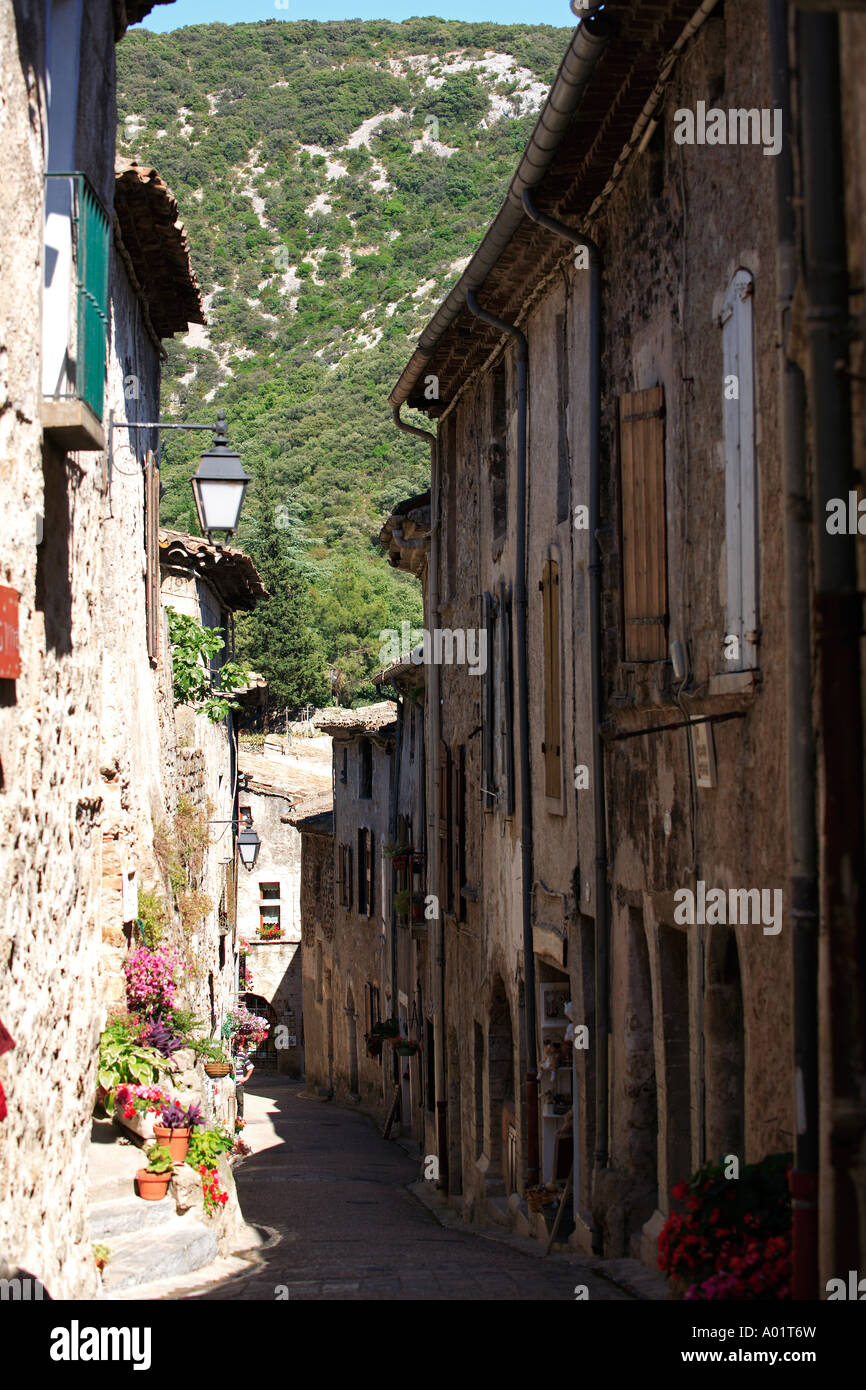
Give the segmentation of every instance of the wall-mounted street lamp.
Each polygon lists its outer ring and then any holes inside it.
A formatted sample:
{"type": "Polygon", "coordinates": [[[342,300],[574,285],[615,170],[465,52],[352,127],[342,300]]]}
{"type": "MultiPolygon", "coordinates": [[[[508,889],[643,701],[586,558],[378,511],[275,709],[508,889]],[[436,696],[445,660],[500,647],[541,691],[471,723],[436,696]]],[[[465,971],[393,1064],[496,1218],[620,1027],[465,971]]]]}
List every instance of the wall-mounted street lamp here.
{"type": "Polygon", "coordinates": [[[213,825],[219,824],[232,826],[236,833],[236,842],[241,860],[247,870],[251,872],[255,866],[261,847],[261,841],[252,825],[242,820],[214,820],[207,823],[213,825]],[[238,826],[243,827],[238,831],[238,826]]]}
{"type": "Polygon", "coordinates": [[[216,424],[206,424],[115,421],[113,410],[109,418],[108,463],[110,471],[112,464],[113,431],[117,429],[157,430],[157,461],[161,465],[161,450],[160,431],[165,430],[210,430],[214,435],[213,446],[201,455],[199,467],[191,482],[199,523],[203,533],[210,540],[214,531],[225,531],[227,540],[237,531],[241,511],[250,477],[243,468],[240,457],[229,445],[224,411],[219,410],[216,424]]]}

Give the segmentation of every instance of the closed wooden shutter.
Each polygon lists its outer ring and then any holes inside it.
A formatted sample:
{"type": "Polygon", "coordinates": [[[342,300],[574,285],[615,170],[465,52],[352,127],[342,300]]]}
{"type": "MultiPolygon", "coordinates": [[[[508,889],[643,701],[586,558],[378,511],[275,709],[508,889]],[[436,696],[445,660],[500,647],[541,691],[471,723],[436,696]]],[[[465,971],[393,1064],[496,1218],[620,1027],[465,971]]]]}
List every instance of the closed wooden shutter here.
{"type": "Polygon", "coordinates": [[[501,657],[501,667],[500,678],[502,691],[501,700],[502,704],[501,725],[503,779],[505,784],[505,815],[514,815],[515,805],[514,726],[514,697],[512,655],[512,601],[510,587],[502,583],[500,587],[501,657]]]}
{"type": "Polygon", "coordinates": [[[439,827],[439,891],[442,910],[450,912],[453,906],[452,883],[452,852],[451,829],[452,801],[452,760],[450,750],[446,745],[440,744],[440,804],[439,827]]]}
{"type": "Polygon", "coordinates": [[[148,657],[155,661],[158,656],[160,612],[159,555],[158,543],[159,521],[159,471],[153,451],[148,451],[145,461],[144,480],[144,534],[146,558],[145,583],[146,615],[146,636],[148,657]]]}
{"type": "Polygon", "coordinates": [[[665,659],[667,655],[667,588],[664,447],[664,389],[659,386],[622,396],[620,400],[620,432],[623,602],[625,630],[625,660],[640,661],[665,659]]]}
{"type": "Polygon", "coordinates": [[[545,790],[547,797],[562,798],[561,723],[561,678],[560,583],[558,562],[551,556],[545,564],[541,584],[543,607],[544,671],[544,739],[542,745],[545,770],[545,790]]]}
{"type": "Polygon", "coordinates": [[[453,806],[452,825],[453,846],[452,851],[452,859],[454,875],[454,895],[456,915],[459,921],[465,920],[465,899],[461,893],[466,881],[465,846],[465,765],[466,749],[462,745],[457,751],[453,762],[452,781],[453,806]]]}
{"type": "Polygon", "coordinates": [[[482,596],[482,622],[486,637],[488,660],[482,676],[482,807],[486,810],[494,810],[496,798],[494,752],[495,720],[496,644],[494,640],[494,602],[491,593],[485,592],[482,596]]]}

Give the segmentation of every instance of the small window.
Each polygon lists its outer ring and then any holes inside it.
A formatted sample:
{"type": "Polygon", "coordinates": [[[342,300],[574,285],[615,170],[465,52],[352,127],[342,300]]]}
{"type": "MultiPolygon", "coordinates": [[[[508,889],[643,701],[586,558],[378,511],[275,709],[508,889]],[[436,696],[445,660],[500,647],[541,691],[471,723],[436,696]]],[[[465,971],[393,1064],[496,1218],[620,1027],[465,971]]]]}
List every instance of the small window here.
{"type": "Polygon", "coordinates": [[[338,899],[341,906],[347,910],[351,909],[352,903],[352,849],[350,845],[340,844],[338,848],[337,864],[338,892],[338,899]]]}
{"type": "Polygon", "coordinates": [[[340,779],[341,783],[346,784],[348,779],[348,749],[344,745],[342,752],[342,766],[340,774],[340,779]]]}
{"type": "Polygon", "coordinates": [[[369,739],[361,739],[359,745],[359,797],[363,799],[371,799],[373,794],[373,752],[372,745],[369,739]]]}
{"type": "Polygon", "coordinates": [[[263,900],[272,900],[280,898],[280,884],[277,882],[260,882],[260,898],[263,900]]]}
{"type": "Polygon", "coordinates": [[[239,814],[240,822],[243,827],[250,827],[252,824],[252,809],[248,806],[239,806],[239,814]]]}
{"type": "Polygon", "coordinates": [[[260,907],[260,932],[273,936],[281,932],[281,908],[277,905],[262,905],[260,907]]]}
{"type": "Polygon", "coordinates": [[[358,911],[360,915],[372,917],[374,908],[373,832],[366,827],[358,830],[358,911]]]}

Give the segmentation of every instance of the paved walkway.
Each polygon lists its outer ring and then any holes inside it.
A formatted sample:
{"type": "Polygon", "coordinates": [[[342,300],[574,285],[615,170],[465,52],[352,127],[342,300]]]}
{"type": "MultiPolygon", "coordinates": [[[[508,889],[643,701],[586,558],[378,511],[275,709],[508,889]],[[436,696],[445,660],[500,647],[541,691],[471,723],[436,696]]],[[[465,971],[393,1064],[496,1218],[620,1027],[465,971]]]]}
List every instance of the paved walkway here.
{"type": "Polygon", "coordinates": [[[528,1251],[472,1232],[471,1228],[446,1228],[406,1188],[419,1178],[419,1165],[395,1143],[384,1140],[374,1122],[362,1113],[301,1096],[302,1084],[256,1076],[246,1098],[246,1138],[255,1152],[235,1172],[245,1220],[276,1231],[280,1240],[260,1253],[261,1265],[248,1275],[213,1285],[197,1298],[256,1300],[574,1300],[576,1284],[587,1285],[589,1299],[632,1301],[627,1293],[592,1272],[589,1261],[555,1255],[542,1259],[540,1245],[528,1251]]]}

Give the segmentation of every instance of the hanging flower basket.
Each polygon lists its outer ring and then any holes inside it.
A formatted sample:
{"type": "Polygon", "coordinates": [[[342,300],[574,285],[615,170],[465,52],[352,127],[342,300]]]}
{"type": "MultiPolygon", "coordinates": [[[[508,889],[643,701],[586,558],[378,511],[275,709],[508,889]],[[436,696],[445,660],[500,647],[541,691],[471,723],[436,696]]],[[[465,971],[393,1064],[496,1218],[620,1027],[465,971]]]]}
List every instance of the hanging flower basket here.
{"type": "Polygon", "coordinates": [[[382,1053],[384,1040],[382,1036],[374,1032],[370,1032],[365,1035],[365,1040],[367,1055],[372,1058],[376,1058],[380,1057],[382,1053]]]}
{"type": "Polygon", "coordinates": [[[416,1041],[407,1038],[399,1037],[392,1040],[395,1051],[398,1055],[409,1057],[420,1054],[421,1050],[421,1045],[416,1041]]]}
{"type": "Polygon", "coordinates": [[[392,1039],[400,1037],[400,1027],[399,1022],[395,1019],[391,1018],[386,1020],[380,1020],[372,1025],[371,1034],[372,1034],[384,1039],[392,1039]]]}
{"type": "Polygon", "coordinates": [[[227,1076],[231,1070],[231,1064],[226,1062],[221,1063],[217,1062],[206,1062],[204,1068],[207,1076],[211,1078],[219,1078],[227,1076]]]}

